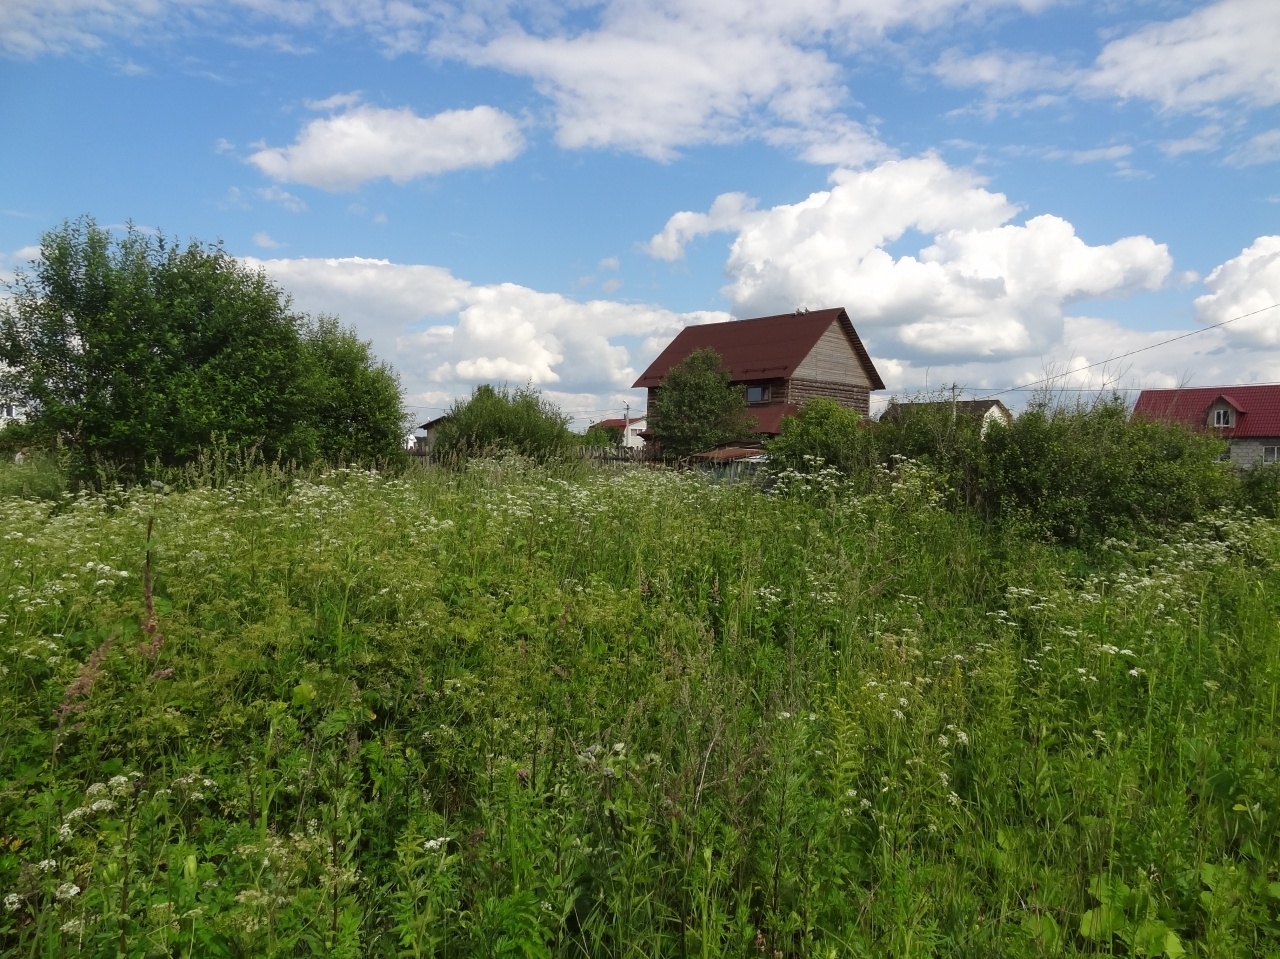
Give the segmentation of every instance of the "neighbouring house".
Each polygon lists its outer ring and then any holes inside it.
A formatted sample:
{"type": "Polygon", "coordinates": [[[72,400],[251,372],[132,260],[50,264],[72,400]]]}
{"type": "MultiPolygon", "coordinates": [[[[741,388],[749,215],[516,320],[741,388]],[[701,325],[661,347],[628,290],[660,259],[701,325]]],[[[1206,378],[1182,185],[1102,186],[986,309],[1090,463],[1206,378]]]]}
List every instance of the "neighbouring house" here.
{"type": "Polygon", "coordinates": [[[1014,418],[1012,413],[999,399],[969,400],[952,400],[921,402],[901,402],[891,398],[889,405],[880,416],[880,420],[899,424],[915,413],[949,416],[953,419],[959,418],[980,422],[980,434],[984,436],[992,423],[1011,424],[1014,418]]]}
{"type": "Polygon", "coordinates": [[[418,432],[415,436],[415,447],[412,451],[414,455],[426,456],[431,454],[439,434],[439,428],[442,424],[450,419],[450,414],[445,414],[421,424],[418,428],[418,432]]]}
{"type": "Polygon", "coordinates": [[[0,400],[0,428],[6,427],[12,423],[25,421],[25,413],[21,406],[8,400],[0,400]]]}
{"type": "Polygon", "coordinates": [[[590,425],[594,427],[599,427],[618,430],[622,437],[621,445],[626,448],[631,449],[643,448],[646,440],[642,434],[647,428],[647,421],[644,415],[628,419],[621,417],[606,419],[590,425]]]}
{"type": "Polygon", "coordinates": [[[750,413],[754,416],[758,435],[777,435],[784,416],[796,414],[801,403],[821,396],[868,415],[870,392],[886,388],[843,307],[685,327],[633,385],[648,390],[649,408],[669,370],[698,349],[715,349],[734,384],[744,387],[750,413]]]}
{"type": "Polygon", "coordinates": [[[1141,391],[1133,411],[1134,417],[1180,422],[1192,428],[1216,434],[1229,441],[1229,462],[1241,468],[1280,462],[1280,385],[1233,385],[1228,386],[1147,390],[1141,391]]]}

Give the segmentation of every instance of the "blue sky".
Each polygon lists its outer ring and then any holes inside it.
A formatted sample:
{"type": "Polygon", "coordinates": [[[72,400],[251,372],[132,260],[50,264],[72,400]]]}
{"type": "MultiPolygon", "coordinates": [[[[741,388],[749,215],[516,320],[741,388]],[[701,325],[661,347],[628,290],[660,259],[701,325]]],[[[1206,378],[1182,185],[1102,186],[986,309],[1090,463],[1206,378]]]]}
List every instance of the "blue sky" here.
{"type": "Polygon", "coordinates": [[[1280,6],[1273,0],[1099,0],[860,0],[465,3],[413,0],[4,0],[0,27],[0,273],[22,268],[45,230],[82,213],[212,241],[267,270],[304,311],[338,313],[400,370],[409,404],[424,419],[486,379],[539,385],[583,423],[644,401],[628,385],[682,325],[807,307],[846,306],[893,394],[956,383],[975,395],[1060,373],[1071,388],[1280,381],[1280,308],[1082,372],[1071,372],[1280,301],[1280,6]]]}

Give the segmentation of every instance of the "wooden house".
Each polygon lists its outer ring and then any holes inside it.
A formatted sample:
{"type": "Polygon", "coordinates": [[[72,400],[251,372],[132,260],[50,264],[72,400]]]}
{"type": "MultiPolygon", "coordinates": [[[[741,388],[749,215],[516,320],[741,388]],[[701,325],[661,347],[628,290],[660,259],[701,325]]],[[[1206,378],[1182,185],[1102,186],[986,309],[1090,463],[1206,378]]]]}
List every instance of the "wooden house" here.
{"type": "Polygon", "coordinates": [[[649,408],[669,370],[697,350],[711,348],[717,352],[734,385],[742,385],[759,434],[777,435],[783,417],[797,412],[801,403],[824,396],[867,416],[870,391],[884,389],[884,384],[843,307],[685,327],[633,385],[648,390],[649,408]]]}
{"type": "Polygon", "coordinates": [[[1280,462],[1280,385],[1235,385],[1197,388],[1145,390],[1140,393],[1132,416],[1180,422],[1192,428],[1215,433],[1229,442],[1229,459],[1234,465],[1244,468],[1280,462]]]}

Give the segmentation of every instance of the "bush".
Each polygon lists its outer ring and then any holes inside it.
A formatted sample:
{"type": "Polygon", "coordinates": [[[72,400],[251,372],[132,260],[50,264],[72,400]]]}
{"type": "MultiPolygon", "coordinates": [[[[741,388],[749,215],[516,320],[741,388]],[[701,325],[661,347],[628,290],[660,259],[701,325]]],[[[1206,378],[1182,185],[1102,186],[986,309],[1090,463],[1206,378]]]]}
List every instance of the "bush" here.
{"type": "Polygon", "coordinates": [[[820,398],[805,403],[796,416],[783,418],[780,435],[766,444],[771,472],[794,470],[801,473],[812,473],[825,467],[834,468],[849,477],[865,473],[880,462],[874,425],[855,410],[849,409],[830,399],[820,398]]]}
{"type": "Polygon", "coordinates": [[[1266,464],[1247,470],[1241,476],[1241,492],[1244,505],[1251,507],[1262,515],[1271,518],[1280,518],[1280,464],[1266,464]]]}
{"type": "Polygon", "coordinates": [[[1126,404],[1116,396],[1090,405],[1056,406],[1046,402],[1034,404],[1006,428],[991,430],[982,445],[980,506],[988,516],[1027,525],[1041,535],[1063,542],[1091,542],[1107,537],[1126,538],[1152,525],[1188,522],[1233,500],[1235,478],[1218,460],[1222,442],[1178,424],[1131,418],[1126,404]]]}
{"type": "Polygon", "coordinates": [[[596,425],[591,425],[582,438],[582,446],[596,448],[611,448],[621,445],[623,438],[623,433],[621,427],[596,425]]]}
{"type": "MultiPolygon", "coordinates": [[[[867,489],[874,481],[872,473],[904,460],[926,464],[939,476],[954,509],[970,509],[989,521],[1026,528],[1038,537],[1073,544],[1093,543],[1107,537],[1127,538],[1154,526],[1187,522],[1240,498],[1237,476],[1217,460],[1223,446],[1220,440],[1173,423],[1131,419],[1126,404],[1116,396],[1090,404],[1064,405],[1037,401],[1011,424],[993,423],[984,436],[979,418],[953,415],[947,403],[921,403],[874,424],[826,399],[807,403],[797,417],[784,420],[782,434],[768,446],[772,467],[807,472],[827,465],[850,478],[854,489],[867,489]]],[[[1246,479],[1246,500],[1268,516],[1280,511],[1280,470],[1254,470],[1246,479]]]]}
{"type": "Polygon", "coordinates": [[[575,438],[568,428],[569,418],[531,385],[513,391],[505,386],[496,387],[485,384],[476,388],[469,399],[456,401],[441,426],[434,449],[438,457],[460,461],[470,457],[503,451],[511,451],[540,462],[562,458],[575,447],[575,438]]]}

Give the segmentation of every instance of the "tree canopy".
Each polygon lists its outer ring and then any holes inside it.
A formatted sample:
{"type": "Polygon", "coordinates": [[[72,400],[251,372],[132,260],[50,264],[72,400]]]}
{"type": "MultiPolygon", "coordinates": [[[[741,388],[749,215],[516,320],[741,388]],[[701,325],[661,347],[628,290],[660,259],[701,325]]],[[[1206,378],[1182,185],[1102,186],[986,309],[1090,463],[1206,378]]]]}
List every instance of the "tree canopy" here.
{"type": "Polygon", "coordinates": [[[232,445],[258,444],[267,457],[304,461],[336,457],[363,461],[403,455],[399,382],[391,368],[374,360],[369,347],[331,317],[312,321],[291,309],[290,299],[261,272],[241,264],[219,246],[192,241],[185,246],[131,226],[118,238],[86,216],[44,234],[38,259],[10,285],[12,297],[0,307],[0,385],[28,407],[32,438],[64,444],[80,474],[108,468],[136,478],[154,462],[167,467],[189,461],[216,437],[232,445]]]}
{"type": "Polygon", "coordinates": [[[727,442],[744,438],[753,432],[743,389],[731,385],[729,372],[723,369],[720,355],[713,349],[695,350],[680,363],[671,368],[655,394],[648,412],[649,425],[666,456],[681,457],[727,442]]]}

